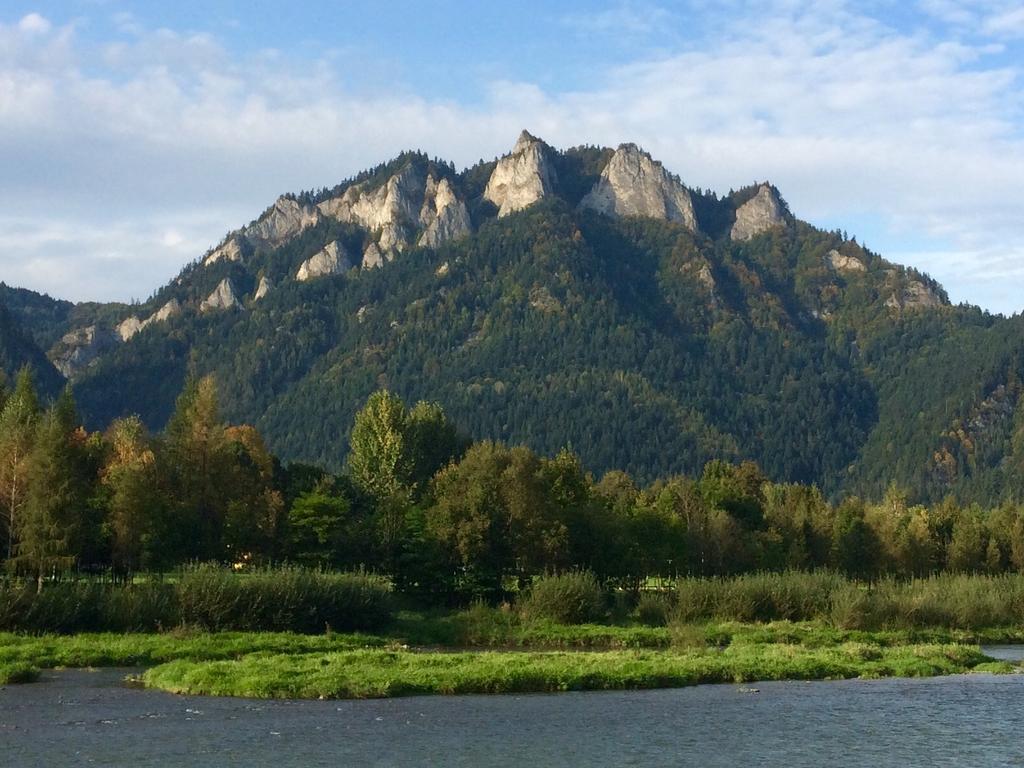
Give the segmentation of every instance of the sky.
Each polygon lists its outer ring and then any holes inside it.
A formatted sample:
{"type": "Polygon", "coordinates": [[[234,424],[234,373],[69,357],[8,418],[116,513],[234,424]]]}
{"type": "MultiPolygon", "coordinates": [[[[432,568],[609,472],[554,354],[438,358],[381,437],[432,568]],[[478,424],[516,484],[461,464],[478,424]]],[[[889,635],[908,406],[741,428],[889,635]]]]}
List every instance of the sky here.
{"type": "Polygon", "coordinates": [[[825,229],[842,229],[888,259],[923,270],[943,283],[952,299],[1010,315],[1024,310],[1024,10],[1019,0],[725,0],[489,3],[456,1],[305,0],[300,4],[225,1],[7,0],[0,6],[0,280],[74,300],[143,300],[229,232],[253,219],[280,194],[333,185],[406,149],[419,149],[464,166],[508,152],[523,127],[555,146],[640,144],[691,186],[724,192],[764,179],[775,183],[797,216],[825,229]]]}

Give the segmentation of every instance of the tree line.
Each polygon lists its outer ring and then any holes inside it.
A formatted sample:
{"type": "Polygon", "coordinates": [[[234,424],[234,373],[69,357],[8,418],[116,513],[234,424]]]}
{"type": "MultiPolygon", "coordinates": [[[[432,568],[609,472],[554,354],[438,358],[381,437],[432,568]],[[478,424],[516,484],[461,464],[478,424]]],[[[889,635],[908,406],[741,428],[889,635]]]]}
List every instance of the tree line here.
{"type": "Polygon", "coordinates": [[[622,470],[591,477],[571,449],[546,458],[525,447],[467,440],[437,403],[421,402],[411,407],[389,391],[376,391],[356,414],[342,473],[335,475],[312,465],[279,463],[254,427],[224,424],[213,378],[189,378],[164,433],[152,436],[136,416],[116,420],[103,432],[88,433],[82,426],[69,390],[45,407],[37,396],[30,369],[23,369],[11,390],[0,391],[0,559],[12,575],[34,579],[41,590],[48,579],[74,573],[99,572],[126,578],[139,571],[167,571],[191,562],[219,562],[241,566],[288,562],[326,569],[369,569],[389,576],[398,589],[437,601],[500,596],[541,574],[585,569],[610,582],[636,587],[650,577],[711,576],[757,571],[830,569],[858,578],[921,576],[942,571],[995,573],[1024,570],[1024,506],[1009,502],[989,511],[948,501],[930,506],[915,505],[895,486],[876,504],[852,497],[833,504],[814,486],[771,482],[755,463],[709,462],[698,478],[670,477],[642,486],[622,470]]]}

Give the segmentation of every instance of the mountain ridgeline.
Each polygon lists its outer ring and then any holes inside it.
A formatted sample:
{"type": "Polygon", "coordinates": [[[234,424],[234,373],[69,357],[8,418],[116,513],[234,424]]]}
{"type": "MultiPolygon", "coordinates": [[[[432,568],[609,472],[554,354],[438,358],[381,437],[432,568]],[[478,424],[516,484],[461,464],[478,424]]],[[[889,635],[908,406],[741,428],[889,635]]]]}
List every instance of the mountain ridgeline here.
{"type": "Polygon", "coordinates": [[[818,483],[829,494],[856,493],[878,498],[892,482],[924,501],[954,496],[987,504],[1024,491],[1024,317],[995,317],[972,306],[952,306],[941,287],[923,274],[890,263],[841,233],[823,231],[795,218],[774,185],[756,184],[725,195],[692,189],[635,145],[557,150],[524,131],[509,154],[459,172],[450,164],[411,152],[332,188],[281,197],[256,220],[237,229],[142,305],[71,305],[0,286],[5,369],[27,362],[46,369],[40,348],[69,381],[91,428],[103,428],[115,417],[137,412],[154,430],[164,426],[188,372],[215,375],[228,420],[255,425],[280,457],[339,468],[354,415],[370,393],[385,386],[409,401],[435,399],[470,436],[525,444],[547,454],[569,445],[596,474],[616,467],[645,480],[674,473],[697,474],[709,459],[754,460],[775,480],[818,483]]]}

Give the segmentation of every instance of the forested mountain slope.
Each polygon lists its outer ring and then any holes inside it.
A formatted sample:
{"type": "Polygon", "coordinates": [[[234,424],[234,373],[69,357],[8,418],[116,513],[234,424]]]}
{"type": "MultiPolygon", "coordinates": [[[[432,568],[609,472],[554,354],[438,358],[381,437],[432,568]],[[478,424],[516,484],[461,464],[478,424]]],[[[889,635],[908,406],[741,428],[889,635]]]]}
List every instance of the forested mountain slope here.
{"type": "Polygon", "coordinates": [[[28,366],[33,369],[38,387],[45,393],[52,395],[58,391],[63,383],[62,378],[33,339],[27,334],[16,317],[0,298],[0,372],[8,385],[13,383],[16,373],[23,367],[28,366]]]}
{"type": "Polygon", "coordinates": [[[940,287],[925,276],[889,263],[838,232],[824,232],[794,218],[776,188],[763,183],[723,196],[691,189],[633,144],[612,149],[578,148],[560,152],[524,132],[509,156],[458,172],[449,164],[411,152],[333,188],[282,197],[258,219],[235,231],[142,306],[94,306],[77,325],[36,313],[52,358],[61,361],[92,428],[101,428],[115,416],[138,412],[153,429],[163,427],[188,371],[216,374],[227,418],[256,425],[281,456],[339,467],[354,413],[372,391],[387,386],[407,400],[433,399],[471,436],[525,444],[549,453],[569,444],[594,473],[620,467],[643,479],[676,472],[697,473],[710,458],[755,459],[773,479],[816,482],[829,492],[859,492],[878,497],[892,481],[930,500],[952,493],[987,502],[1021,490],[1024,461],[1024,321],[951,305],[940,287]],[[87,322],[95,333],[74,335],[87,322]]]}

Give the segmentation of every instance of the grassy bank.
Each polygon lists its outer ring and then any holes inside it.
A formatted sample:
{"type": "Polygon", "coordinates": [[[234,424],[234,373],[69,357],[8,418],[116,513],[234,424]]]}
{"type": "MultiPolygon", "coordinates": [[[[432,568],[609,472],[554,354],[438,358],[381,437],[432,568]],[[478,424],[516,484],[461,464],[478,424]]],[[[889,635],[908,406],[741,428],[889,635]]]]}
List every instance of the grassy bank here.
{"type": "MultiPolygon", "coordinates": [[[[944,675],[977,670],[1006,673],[1015,667],[986,659],[975,643],[1024,640],[1024,632],[999,628],[977,634],[947,629],[878,631],[844,630],[814,622],[750,624],[732,622],[653,628],[506,622],[504,634],[491,635],[473,651],[452,649],[459,643],[408,648],[409,635],[238,633],[95,634],[35,636],[0,634],[0,684],[32,681],[39,668],[123,666],[150,667],[141,677],[148,686],[174,692],[259,697],[374,697],[437,693],[493,693],[674,687],[703,683],[765,680],[944,675]],[[581,650],[530,650],[572,648],[581,650]]],[[[448,622],[406,616],[395,630],[417,628],[422,639],[466,624],[456,613],[448,622]]]]}
{"type": "Polygon", "coordinates": [[[288,633],[223,633],[111,634],[98,634],[31,636],[0,633],[0,667],[24,665],[43,668],[61,668],[150,666],[174,660],[209,661],[240,658],[252,654],[296,655],[319,654],[386,645],[389,641],[383,637],[355,634],[303,635],[288,633]]]}
{"type": "Polygon", "coordinates": [[[40,670],[36,667],[29,664],[21,663],[0,663],[0,686],[29,683],[34,682],[40,677],[40,670]]]}
{"type": "Polygon", "coordinates": [[[787,645],[745,646],[687,651],[533,652],[423,653],[408,651],[363,650],[328,654],[248,656],[238,660],[214,662],[174,661],[146,671],[142,677],[145,685],[174,693],[263,698],[370,698],[429,694],[512,693],[663,688],[712,683],[788,680],[936,676],[976,670],[1009,671],[1010,665],[992,663],[977,648],[951,645],[923,645],[888,647],[849,643],[827,648],[807,648],[787,645]]]}

